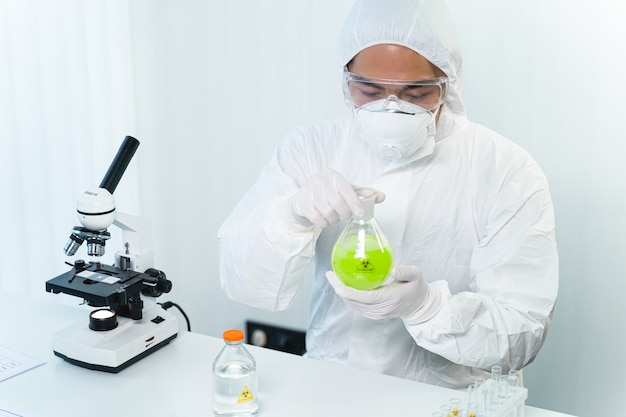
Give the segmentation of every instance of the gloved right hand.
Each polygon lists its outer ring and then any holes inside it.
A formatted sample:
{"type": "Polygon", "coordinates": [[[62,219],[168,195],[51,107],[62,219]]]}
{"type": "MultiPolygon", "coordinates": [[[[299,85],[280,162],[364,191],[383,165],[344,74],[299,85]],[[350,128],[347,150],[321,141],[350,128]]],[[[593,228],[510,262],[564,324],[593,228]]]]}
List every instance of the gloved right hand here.
{"type": "Polygon", "coordinates": [[[414,265],[400,265],[394,267],[390,275],[393,279],[391,282],[373,290],[359,290],[346,286],[336,275],[334,271],[327,271],[326,276],[337,295],[341,296],[350,308],[369,318],[380,319],[399,317],[404,319],[411,323],[416,324],[429,320],[442,308],[442,297],[440,292],[432,287],[424,280],[420,268],[414,265]]]}
{"type": "MultiPolygon", "coordinates": [[[[313,175],[289,201],[289,212],[296,223],[305,227],[315,226],[321,228],[328,226],[350,217],[354,214],[358,216],[364,214],[364,209],[352,185],[339,173],[331,169],[326,169],[313,175]]],[[[384,201],[384,194],[378,192],[376,202],[384,201]]]]}

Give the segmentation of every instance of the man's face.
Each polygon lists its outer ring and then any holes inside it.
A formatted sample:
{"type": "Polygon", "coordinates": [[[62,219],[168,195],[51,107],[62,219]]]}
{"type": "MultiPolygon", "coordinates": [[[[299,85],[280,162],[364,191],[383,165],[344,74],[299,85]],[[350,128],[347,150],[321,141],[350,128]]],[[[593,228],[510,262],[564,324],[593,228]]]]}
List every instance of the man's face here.
{"type": "Polygon", "coordinates": [[[351,101],[356,106],[361,106],[372,101],[384,99],[390,96],[394,96],[404,101],[409,102],[429,111],[435,111],[441,104],[441,98],[445,93],[445,88],[437,79],[445,76],[443,72],[413,50],[399,45],[389,44],[382,44],[367,48],[357,54],[350,62],[347,67],[352,78],[346,81],[347,91],[351,101]],[[384,81],[394,79],[397,83],[384,81]],[[405,84],[401,81],[410,81],[405,84]]]}

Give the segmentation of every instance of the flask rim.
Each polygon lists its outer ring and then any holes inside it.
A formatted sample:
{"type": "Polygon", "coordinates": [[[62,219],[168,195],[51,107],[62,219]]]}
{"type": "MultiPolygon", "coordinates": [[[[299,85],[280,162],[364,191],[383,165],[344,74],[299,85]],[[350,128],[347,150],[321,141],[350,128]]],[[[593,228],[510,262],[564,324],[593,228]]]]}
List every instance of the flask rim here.
{"type": "Polygon", "coordinates": [[[361,187],[353,189],[354,190],[362,205],[364,212],[362,216],[353,216],[360,220],[365,220],[370,219],[374,217],[374,209],[376,197],[377,193],[375,189],[367,187],[361,187]]]}
{"type": "Polygon", "coordinates": [[[366,199],[370,198],[375,197],[377,193],[375,189],[367,187],[357,187],[359,188],[354,188],[354,190],[357,195],[360,199],[366,199]]]}

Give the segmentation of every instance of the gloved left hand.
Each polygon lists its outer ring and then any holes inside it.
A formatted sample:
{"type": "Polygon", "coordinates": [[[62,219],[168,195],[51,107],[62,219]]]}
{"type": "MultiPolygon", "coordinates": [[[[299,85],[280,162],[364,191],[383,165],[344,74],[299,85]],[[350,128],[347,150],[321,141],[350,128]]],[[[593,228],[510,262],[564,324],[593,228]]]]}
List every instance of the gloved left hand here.
{"type": "Polygon", "coordinates": [[[325,276],[338,295],[354,310],[369,318],[378,319],[397,317],[410,320],[411,324],[417,324],[431,319],[441,308],[442,300],[440,292],[429,285],[423,278],[419,267],[413,266],[397,266],[391,271],[392,282],[373,290],[359,290],[346,286],[336,275],[333,271],[328,271],[325,276]]]}

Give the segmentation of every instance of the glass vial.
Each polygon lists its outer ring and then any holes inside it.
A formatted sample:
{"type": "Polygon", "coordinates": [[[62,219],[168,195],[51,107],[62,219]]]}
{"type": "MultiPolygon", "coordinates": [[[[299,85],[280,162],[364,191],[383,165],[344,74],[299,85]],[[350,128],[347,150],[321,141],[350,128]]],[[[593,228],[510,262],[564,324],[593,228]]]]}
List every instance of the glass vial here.
{"type": "Polygon", "coordinates": [[[333,269],[338,277],[345,285],[361,290],[371,290],[380,286],[386,279],[391,271],[393,264],[393,257],[390,245],[374,217],[374,210],[376,191],[368,188],[356,189],[358,196],[361,200],[364,210],[364,216],[352,216],[334,246],[331,257],[333,269]]]}
{"type": "Polygon", "coordinates": [[[256,361],[243,344],[244,334],[241,330],[228,330],[223,333],[224,346],[213,362],[213,411],[216,416],[255,416],[258,411],[258,378],[256,372],[256,361]]]}

